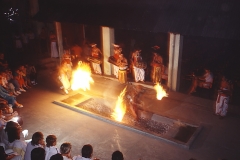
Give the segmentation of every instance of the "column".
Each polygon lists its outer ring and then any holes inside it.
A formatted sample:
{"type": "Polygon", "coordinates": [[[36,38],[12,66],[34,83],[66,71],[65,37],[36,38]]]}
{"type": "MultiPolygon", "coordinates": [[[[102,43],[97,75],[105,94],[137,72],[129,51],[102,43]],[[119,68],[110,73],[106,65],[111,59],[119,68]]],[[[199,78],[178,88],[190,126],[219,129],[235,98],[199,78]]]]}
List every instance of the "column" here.
{"type": "Polygon", "coordinates": [[[102,63],[103,69],[103,74],[106,75],[110,75],[112,74],[112,70],[111,65],[108,61],[108,59],[113,51],[114,35],[114,30],[113,28],[105,27],[101,27],[102,35],[102,45],[103,61],[103,65],[102,63]]]}
{"type": "Polygon", "coordinates": [[[169,58],[168,75],[168,85],[169,89],[174,90],[172,91],[177,91],[179,90],[180,80],[181,64],[182,54],[183,40],[183,36],[182,36],[179,34],[170,33],[169,48],[169,58]]]}
{"type": "Polygon", "coordinates": [[[55,22],[56,33],[57,37],[58,48],[59,56],[59,61],[60,59],[59,64],[62,60],[63,50],[63,43],[61,42],[63,42],[62,38],[62,34],[61,23],[59,22],[55,22]]]}

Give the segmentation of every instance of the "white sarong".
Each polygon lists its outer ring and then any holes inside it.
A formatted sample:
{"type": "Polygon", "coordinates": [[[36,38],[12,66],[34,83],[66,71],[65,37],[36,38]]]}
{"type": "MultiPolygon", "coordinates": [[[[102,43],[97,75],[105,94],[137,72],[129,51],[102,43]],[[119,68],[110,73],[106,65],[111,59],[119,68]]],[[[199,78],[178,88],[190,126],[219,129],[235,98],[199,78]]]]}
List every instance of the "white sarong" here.
{"type": "Polygon", "coordinates": [[[215,113],[218,115],[222,116],[226,116],[228,108],[229,96],[223,96],[219,94],[218,95],[216,103],[216,109],[215,113]]]}
{"type": "Polygon", "coordinates": [[[142,81],[144,81],[145,76],[145,72],[144,69],[135,67],[136,66],[133,66],[134,74],[135,82],[142,81]]]}
{"type": "Polygon", "coordinates": [[[100,65],[101,64],[95,63],[92,62],[92,66],[95,73],[98,74],[102,74],[102,73],[100,65]]]}
{"type": "Polygon", "coordinates": [[[113,65],[113,70],[114,74],[116,77],[117,79],[118,77],[118,75],[119,67],[115,65],[113,65]]]}
{"type": "Polygon", "coordinates": [[[56,42],[51,42],[51,57],[54,58],[58,58],[59,57],[57,47],[56,42]]]}

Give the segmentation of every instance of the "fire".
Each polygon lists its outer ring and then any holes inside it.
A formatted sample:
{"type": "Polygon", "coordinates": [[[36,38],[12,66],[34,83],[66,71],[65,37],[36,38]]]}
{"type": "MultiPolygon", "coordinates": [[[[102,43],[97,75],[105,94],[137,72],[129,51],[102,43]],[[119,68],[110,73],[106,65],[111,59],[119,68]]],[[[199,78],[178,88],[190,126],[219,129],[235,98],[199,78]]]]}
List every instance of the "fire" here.
{"type": "Polygon", "coordinates": [[[117,121],[121,122],[126,112],[126,103],[124,101],[124,97],[126,92],[126,88],[128,87],[125,87],[123,91],[122,91],[118,97],[118,100],[117,100],[115,108],[113,114],[112,112],[112,117],[117,121]]]}
{"type": "Polygon", "coordinates": [[[85,92],[87,89],[90,90],[90,84],[94,82],[93,78],[91,76],[91,69],[88,63],[85,63],[80,61],[78,64],[78,68],[74,71],[73,72],[72,76],[71,89],[74,90],[83,89],[85,92]]]}
{"type": "Polygon", "coordinates": [[[157,99],[160,100],[164,97],[167,97],[168,95],[161,85],[160,86],[158,82],[154,87],[155,91],[156,89],[157,95],[157,99]]]}

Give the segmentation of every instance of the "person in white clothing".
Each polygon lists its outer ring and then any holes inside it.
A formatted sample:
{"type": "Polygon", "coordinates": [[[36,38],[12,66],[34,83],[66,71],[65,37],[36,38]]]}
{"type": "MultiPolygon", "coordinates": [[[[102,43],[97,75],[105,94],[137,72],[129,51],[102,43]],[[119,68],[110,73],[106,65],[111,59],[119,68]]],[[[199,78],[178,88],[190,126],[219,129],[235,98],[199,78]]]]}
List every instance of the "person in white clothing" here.
{"type": "Polygon", "coordinates": [[[205,70],[204,68],[205,72],[204,75],[199,77],[194,75],[193,74],[193,79],[192,84],[189,90],[188,94],[190,94],[197,91],[196,90],[197,86],[199,86],[199,87],[208,89],[212,88],[213,79],[213,75],[211,71],[210,70],[206,68],[205,70]]]}
{"type": "Polygon", "coordinates": [[[97,48],[97,44],[92,44],[91,47],[92,47],[91,50],[91,59],[94,59],[94,61],[91,61],[92,66],[94,73],[98,74],[102,74],[102,70],[100,64],[101,66],[103,55],[99,48],[97,48]]]}
{"type": "Polygon", "coordinates": [[[41,147],[36,147],[38,148],[34,148],[31,152],[31,160],[44,160],[45,158],[45,150],[41,147]]]}
{"type": "Polygon", "coordinates": [[[141,55],[141,50],[135,50],[132,54],[132,60],[131,58],[133,70],[133,74],[135,82],[139,82],[140,81],[144,82],[145,78],[144,62],[143,61],[141,55]]]}
{"type": "Polygon", "coordinates": [[[55,34],[54,35],[53,31],[51,31],[50,34],[51,50],[51,57],[54,58],[58,58],[59,56],[59,54],[57,48],[57,38],[55,34]]]}
{"type": "Polygon", "coordinates": [[[50,160],[63,160],[63,156],[59,153],[58,153],[54,155],[52,156],[51,156],[50,160]]]}
{"type": "Polygon", "coordinates": [[[20,137],[22,130],[21,126],[19,124],[15,124],[17,125],[17,127],[13,127],[9,129],[7,133],[8,135],[8,139],[9,143],[8,147],[18,154],[19,155],[21,155],[22,159],[23,160],[26,150],[27,145],[25,141],[20,139],[20,137]]]}
{"type": "Polygon", "coordinates": [[[112,160],[124,160],[124,158],[122,152],[121,152],[117,150],[113,152],[112,155],[112,160]]]}
{"type": "Polygon", "coordinates": [[[44,148],[45,146],[44,137],[42,133],[43,132],[35,132],[32,136],[32,141],[27,144],[26,152],[25,153],[24,160],[31,160],[31,152],[34,148],[38,148],[39,147],[44,148]]]}
{"type": "Polygon", "coordinates": [[[93,147],[89,144],[87,144],[83,146],[81,150],[81,152],[82,156],[78,155],[79,156],[75,156],[74,155],[73,160],[99,160],[100,159],[94,158],[92,159],[93,149],[93,147]]]}
{"type": "Polygon", "coordinates": [[[219,90],[218,91],[218,96],[216,102],[216,107],[215,114],[219,116],[220,119],[224,118],[227,114],[229,101],[231,96],[232,96],[232,90],[233,86],[231,81],[227,78],[225,77],[227,76],[223,76],[221,81],[219,90]]]}
{"type": "Polygon", "coordinates": [[[60,147],[60,151],[63,158],[63,160],[72,160],[71,151],[71,147],[72,147],[71,143],[67,142],[63,143],[60,147]]]}
{"type": "Polygon", "coordinates": [[[49,160],[51,157],[52,156],[58,153],[60,153],[57,147],[56,148],[57,140],[57,139],[55,135],[48,135],[46,139],[46,143],[45,152],[46,153],[45,160],[49,160]]]}

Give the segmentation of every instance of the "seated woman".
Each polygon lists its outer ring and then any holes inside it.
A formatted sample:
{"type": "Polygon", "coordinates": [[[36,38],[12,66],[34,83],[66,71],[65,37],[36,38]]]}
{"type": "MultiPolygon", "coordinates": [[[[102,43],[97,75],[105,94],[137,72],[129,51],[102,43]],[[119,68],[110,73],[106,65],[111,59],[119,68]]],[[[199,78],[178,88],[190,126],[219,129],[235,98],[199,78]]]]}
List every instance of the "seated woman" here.
{"type": "Polygon", "coordinates": [[[196,89],[198,85],[199,87],[208,89],[212,88],[213,79],[213,75],[210,70],[205,68],[204,71],[205,71],[204,75],[199,77],[194,75],[193,76],[192,84],[188,93],[189,94],[194,93],[192,92],[196,92],[196,89]]]}
{"type": "Polygon", "coordinates": [[[9,145],[7,146],[19,155],[21,155],[22,159],[23,160],[26,150],[27,144],[24,140],[21,139],[22,127],[17,123],[16,122],[16,127],[13,127],[9,129],[7,133],[8,137],[9,145]]]}

